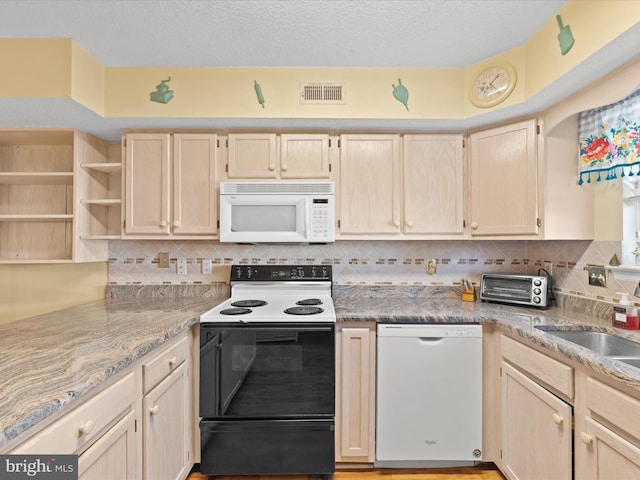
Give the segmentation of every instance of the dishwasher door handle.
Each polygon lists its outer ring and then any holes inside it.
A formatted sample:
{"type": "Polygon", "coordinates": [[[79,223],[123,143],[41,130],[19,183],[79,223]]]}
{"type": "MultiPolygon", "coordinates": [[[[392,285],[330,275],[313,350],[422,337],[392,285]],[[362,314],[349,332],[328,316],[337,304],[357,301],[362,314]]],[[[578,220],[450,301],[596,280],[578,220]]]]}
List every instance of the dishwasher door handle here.
{"type": "Polygon", "coordinates": [[[443,340],[444,337],[418,337],[419,341],[425,343],[435,343],[440,341],[443,340]]]}

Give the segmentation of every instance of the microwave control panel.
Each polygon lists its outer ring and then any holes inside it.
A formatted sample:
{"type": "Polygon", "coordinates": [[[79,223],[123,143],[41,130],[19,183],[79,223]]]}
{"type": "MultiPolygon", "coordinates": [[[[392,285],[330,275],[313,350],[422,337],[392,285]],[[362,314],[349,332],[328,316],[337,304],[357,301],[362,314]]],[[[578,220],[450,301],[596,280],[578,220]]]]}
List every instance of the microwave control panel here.
{"type": "Polygon", "coordinates": [[[333,241],[334,235],[334,224],[333,215],[330,214],[333,210],[333,198],[312,198],[311,203],[310,230],[309,242],[322,242],[333,241]]]}

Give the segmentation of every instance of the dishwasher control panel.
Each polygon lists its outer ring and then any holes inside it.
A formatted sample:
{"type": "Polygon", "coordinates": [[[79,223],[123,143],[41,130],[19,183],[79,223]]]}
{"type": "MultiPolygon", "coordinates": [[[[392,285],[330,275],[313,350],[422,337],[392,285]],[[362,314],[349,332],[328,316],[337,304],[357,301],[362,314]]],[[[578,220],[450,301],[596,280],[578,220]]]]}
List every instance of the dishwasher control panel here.
{"type": "Polygon", "coordinates": [[[482,326],[478,324],[387,324],[377,324],[378,336],[399,337],[441,338],[482,337],[482,326]]]}

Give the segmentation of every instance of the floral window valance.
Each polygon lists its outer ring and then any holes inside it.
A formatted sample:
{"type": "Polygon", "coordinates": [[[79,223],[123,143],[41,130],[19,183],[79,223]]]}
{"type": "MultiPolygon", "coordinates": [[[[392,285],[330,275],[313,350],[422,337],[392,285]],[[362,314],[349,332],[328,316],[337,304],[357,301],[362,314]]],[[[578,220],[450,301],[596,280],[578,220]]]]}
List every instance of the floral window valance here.
{"type": "Polygon", "coordinates": [[[580,186],[585,182],[591,183],[591,178],[594,174],[597,181],[606,180],[610,180],[626,176],[640,175],[640,142],[639,138],[640,118],[640,88],[633,93],[621,101],[610,105],[582,112],[579,119],[579,162],[580,186]]]}

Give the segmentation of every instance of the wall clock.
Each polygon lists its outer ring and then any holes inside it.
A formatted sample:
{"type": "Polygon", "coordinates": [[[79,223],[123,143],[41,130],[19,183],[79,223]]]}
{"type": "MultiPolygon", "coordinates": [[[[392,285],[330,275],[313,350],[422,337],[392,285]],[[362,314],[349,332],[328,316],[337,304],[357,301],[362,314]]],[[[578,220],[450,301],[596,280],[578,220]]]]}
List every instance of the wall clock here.
{"type": "Polygon", "coordinates": [[[516,71],[509,63],[496,63],[487,67],[478,74],[471,86],[469,92],[469,99],[475,105],[481,108],[486,108],[494,106],[502,102],[510,95],[514,88],[516,83],[516,71]]]}

